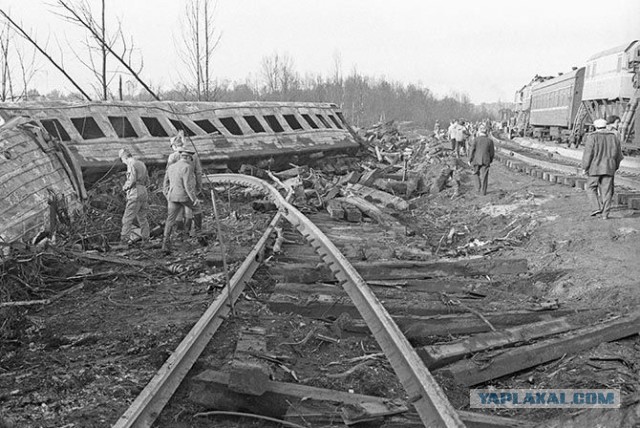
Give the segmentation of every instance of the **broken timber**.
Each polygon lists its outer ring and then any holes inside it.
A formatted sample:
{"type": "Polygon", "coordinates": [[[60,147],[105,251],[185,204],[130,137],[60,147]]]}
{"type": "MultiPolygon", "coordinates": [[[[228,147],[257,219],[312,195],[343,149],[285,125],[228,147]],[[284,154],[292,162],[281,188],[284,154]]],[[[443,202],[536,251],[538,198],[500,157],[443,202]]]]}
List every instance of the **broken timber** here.
{"type": "Polygon", "coordinates": [[[235,350],[234,359],[231,364],[229,379],[229,388],[236,392],[258,396],[263,394],[266,390],[266,383],[269,379],[271,374],[268,365],[254,356],[256,354],[262,354],[266,353],[266,332],[264,328],[258,327],[252,327],[242,331],[235,350]]]}
{"type": "MultiPolygon", "coordinates": [[[[229,388],[229,374],[217,371],[207,370],[192,378],[189,400],[207,408],[214,408],[218,410],[247,410],[263,415],[274,417],[283,417],[293,407],[302,402],[314,401],[337,402],[343,405],[364,405],[364,407],[373,407],[367,404],[388,407],[389,400],[385,398],[344,392],[291,383],[267,381],[265,393],[260,398],[252,395],[237,393],[229,388]]],[[[457,411],[458,415],[468,428],[515,427],[531,426],[523,422],[507,418],[491,416],[465,411],[457,411]]],[[[396,404],[393,413],[405,412],[409,410],[405,405],[396,404]]]]}
{"type": "Polygon", "coordinates": [[[561,337],[552,339],[506,351],[494,356],[492,360],[481,367],[472,360],[464,360],[442,369],[446,373],[452,376],[458,384],[469,386],[475,385],[529,368],[560,358],[566,354],[579,352],[596,346],[601,343],[617,340],[640,332],[640,311],[636,313],[594,326],[586,327],[561,337]]]}
{"type": "MultiPolygon", "coordinates": [[[[502,274],[515,274],[527,272],[528,266],[526,259],[493,259],[478,258],[474,259],[459,260],[451,262],[445,261],[424,262],[420,261],[382,261],[353,263],[353,266],[365,280],[421,279],[442,276],[456,275],[461,276],[480,276],[502,274]]],[[[332,272],[328,267],[309,264],[288,264],[283,266],[273,266],[269,268],[273,275],[279,275],[284,282],[310,283],[315,282],[329,282],[334,280],[332,272]]]]}
{"type": "Polygon", "coordinates": [[[461,359],[470,354],[495,348],[508,346],[538,338],[565,332],[574,328],[564,317],[510,328],[500,331],[478,334],[457,342],[438,345],[429,345],[416,349],[428,368],[438,368],[461,359]]]}
{"type": "Polygon", "coordinates": [[[381,203],[384,207],[393,208],[401,211],[408,210],[410,207],[408,202],[401,198],[380,190],[375,189],[359,184],[349,184],[346,188],[347,192],[363,198],[368,201],[381,203]]]}

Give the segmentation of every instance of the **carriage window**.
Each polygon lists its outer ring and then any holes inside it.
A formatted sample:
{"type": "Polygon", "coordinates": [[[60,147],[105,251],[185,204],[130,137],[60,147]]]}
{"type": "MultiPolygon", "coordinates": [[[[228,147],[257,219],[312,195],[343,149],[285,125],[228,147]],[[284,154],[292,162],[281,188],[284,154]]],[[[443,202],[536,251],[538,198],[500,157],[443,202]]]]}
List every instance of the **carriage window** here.
{"type": "Polygon", "coordinates": [[[119,138],[125,138],[132,137],[137,138],[138,136],[127,117],[107,116],[112,125],[115,131],[119,138]]]}
{"type": "Polygon", "coordinates": [[[61,124],[58,119],[47,119],[40,121],[42,125],[48,133],[52,136],[57,138],[62,141],[70,141],[71,139],[67,132],[61,124]]]}
{"type": "Polygon", "coordinates": [[[331,128],[330,124],[327,121],[324,116],[320,115],[321,114],[316,114],[316,116],[324,126],[326,128],[331,128]]]}
{"type": "Polygon", "coordinates": [[[70,118],[74,126],[81,135],[83,139],[94,139],[106,137],[102,131],[93,117],[83,117],[81,118],[70,118]]]}
{"type": "Polygon", "coordinates": [[[347,124],[342,112],[336,112],[336,114],[346,128],[347,124]]]}
{"type": "Polygon", "coordinates": [[[149,132],[151,136],[158,137],[168,137],[167,133],[160,123],[158,119],[154,117],[141,117],[142,120],[149,132]]]}
{"type": "Polygon", "coordinates": [[[187,136],[191,137],[196,135],[192,130],[185,125],[182,121],[173,119],[169,119],[169,120],[178,131],[182,130],[186,136],[187,136]]]}
{"type": "Polygon", "coordinates": [[[333,115],[329,115],[329,117],[336,126],[337,128],[342,129],[343,129],[341,125],[333,115]]]}
{"type": "Polygon", "coordinates": [[[243,133],[241,129],[233,117],[228,117],[224,118],[220,118],[219,120],[227,130],[233,135],[243,135],[243,133]]]}
{"type": "Polygon", "coordinates": [[[283,115],[286,121],[290,127],[294,130],[296,130],[303,129],[302,125],[301,125],[293,114],[288,114],[290,115],[283,115]]]}
{"type": "Polygon", "coordinates": [[[255,116],[243,116],[245,120],[252,130],[257,133],[261,133],[266,132],[264,128],[255,116]]]}
{"type": "Polygon", "coordinates": [[[617,71],[620,72],[622,68],[622,62],[623,58],[622,55],[619,55],[617,59],[617,71]]]}
{"type": "Polygon", "coordinates": [[[208,120],[206,119],[202,119],[204,120],[194,120],[194,123],[207,133],[209,134],[220,133],[218,129],[208,120]]]}
{"type": "Polygon", "coordinates": [[[310,115],[306,114],[302,114],[302,116],[309,125],[314,129],[318,129],[318,125],[314,122],[310,115]]]}
{"type": "Polygon", "coordinates": [[[274,132],[279,133],[280,133],[284,132],[284,128],[282,127],[280,123],[277,119],[275,115],[265,115],[264,117],[268,124],[274,132]]]}

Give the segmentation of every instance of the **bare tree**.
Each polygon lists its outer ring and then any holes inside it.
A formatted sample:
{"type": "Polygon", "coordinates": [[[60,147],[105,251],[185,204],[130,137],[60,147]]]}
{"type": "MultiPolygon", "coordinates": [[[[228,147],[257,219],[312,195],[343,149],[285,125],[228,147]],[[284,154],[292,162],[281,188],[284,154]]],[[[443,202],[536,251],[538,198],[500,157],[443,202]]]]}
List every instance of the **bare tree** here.
{"type": "Polygon", "coordinates": [[[262,74],[264,81],[266,94],[280,98],[282,100],[291,98],[295,90],[299,89],[300,85],[300,79],[298,74],[295,70],[293,61],[288,54],[280,54],[276,52],[272,55],[267,57],[263,57],[261,64],[262,74]]]}
{"type": "MultiPolygon", "coordinates": [[[[65,69],[48,54],[45,49],[38,44],[35,39],[30,36],[25,30],[10,17],[7,13],[0,9],[0,13],[13,28],[26,40],[33,45],[35,49],[39,51],[42,55],[46,57],[48,61],[54,65],[79,91],[87,100],[91,101],[91,98],[89,96],[65,70],[65,69]]],[[[25,88],[25,93],[29,92],[25,88]]]]}
{"type": "Polygon", "coordinates": [[[105,7],[105,1],[102,0],[101,24],[96,21],[87,0],[81,0],[76,4],[63,0],[57,0],[57,5],[64,11],[58,14],[68,21],[89,31],[88,38],[94,42],[92,46],[93,51],[97,49],[102,57],[102,63],[100,69],[96,66],[91,57],[85,65],[90,64],[89,68],[102,77],[100,79],[103,99],[107,99],[108,93],[108,85],[116,74],[107,79],[107,68],[106,63],[107,53],[111,54],[156,100],[160,99],[151,88],[140,78],[140,73],[143,67],[143,62],[141,56],[137,68],[133,63],[133,42],[130,47],[122,30],[121,23],[118,23],[117,30],[110,36],[106,30],[105,7]]]}
{"type": "Polygon", "coordinates": [[[5,102],[8,98],[12,99],[13,95],[12,74],[10,68],[9,54],[10,48],[10,25],[8,21],[0,34],[0,52],[2,56],[2,60],[1,65],[2,69],[1,76],[1,86],[0,99],[5,102]]]}
{"type": "Polygon", "coordinates": [[[207,0],[187,0],[184,19],[181,23],[182,35],[178,50],[181,59],[186,66],[188,75],[187,81],[184,85],[194,94],[197,100],[212,101],[216,96],[216,86],[212,77],[212,59],[214,51],[218,47],[222,34],[217,29],[214,24],[215,11],[217,3],[207,0]]]}

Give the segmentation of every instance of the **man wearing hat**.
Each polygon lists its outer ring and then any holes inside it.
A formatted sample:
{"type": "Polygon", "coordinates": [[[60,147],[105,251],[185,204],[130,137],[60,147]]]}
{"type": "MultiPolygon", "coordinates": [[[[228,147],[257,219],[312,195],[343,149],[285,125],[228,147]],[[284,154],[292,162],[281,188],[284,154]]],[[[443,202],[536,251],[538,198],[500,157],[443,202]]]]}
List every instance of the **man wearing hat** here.
{"type": "Polygon", "coordinates": [[[584,172],[588,177],[587,187],[588,197],[592,208],[591,217],[601,214],[603,219],[608,219],[611,202],[614,191],[614,176],[623,158],[620,139],[616,133],[606,129],[607,123],[605,119],[596,119],[593,124],[596,130],[586,135],[582,163],[584,172]]]}
{"type": "Polygon", "coordinates": [[[490,165],[494,158],[495,152],[494,143],[486,134],[486,126],[482,123],[478,129],[477,136],[471,141],[469,151],[469,165],[473,167],[477,180],[477,190],[481,195],[486,195],[488,183],[488,176],[490,165]]]}
{"type": "Polygon", "coordinates": [[[165,225],[162,249],[167,254],[171,252],[171,236],[173,227],[179,214],[186,209],[195,209],[200,203],[196,195],[196,187],[194,169],[192,162],[192,158],[194,153],[182,147],[179,151],[179,160],[169,165],[166,171],[163,186],[163,191],[168,203],[168,213],[165,225]]]}
{"type": "Polygon", "coordinates": [[[126,180],[122,188],[126,195],[126,205],[122,220],[121,238],[121,246],[127,248],[132,243],[131,234],[133,227],[133,222],[136,218],[141,229],[141,236],[143,243],[147,243],[149,239],[149,224],[147,219],[147,215],[149,207],[147,187],[149,182],[149,178],[146,166],[142,161],[135,159],[127,149],[121,149],[119,152],[119,157],[123,163],[127,165],[126,180]]]}
{"type": "MultiPolygon", "coordinates": [[[[196,233],[200,232],[202,228],[203,212],[202,205],[197,205],[193,210],[186,208],[179,216],[176,221],[176,226],[179,231],[184,227],[189,234],[193,220],[194,228],[196,233]]],[[[167,169],[172,164],[176,162],[180,159],[180,150],[185,148],[183,131],[181,129],[178,134],[170,139],[170,142],[173,152],[169,157],[167,161],[167,169]]],[[[196,192],[198,196],[202,191],[202,176],[203,174],[201,161],[195,152],[192,156],[192,162],[194,169],[196,192]]]]}

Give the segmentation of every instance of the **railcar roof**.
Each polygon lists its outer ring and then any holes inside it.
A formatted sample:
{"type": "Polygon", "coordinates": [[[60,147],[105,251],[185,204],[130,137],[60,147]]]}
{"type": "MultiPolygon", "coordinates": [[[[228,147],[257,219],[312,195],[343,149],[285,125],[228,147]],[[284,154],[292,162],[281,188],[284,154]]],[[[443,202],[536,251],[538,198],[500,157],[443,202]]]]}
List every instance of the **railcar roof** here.
{"type": "Polygon", "coordinates": [[[638,40],[631,41],[632,42],[605,50],[595,54],[589,57],[587,61],[592,61],[597,59],[603,57],[611,55],[618,53],[622,53],[628,50],[634,43],[638,42],[638,40]]]}

